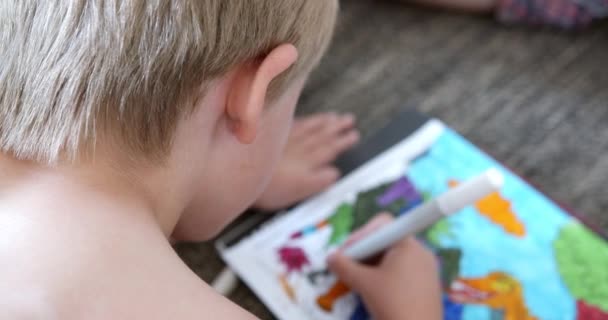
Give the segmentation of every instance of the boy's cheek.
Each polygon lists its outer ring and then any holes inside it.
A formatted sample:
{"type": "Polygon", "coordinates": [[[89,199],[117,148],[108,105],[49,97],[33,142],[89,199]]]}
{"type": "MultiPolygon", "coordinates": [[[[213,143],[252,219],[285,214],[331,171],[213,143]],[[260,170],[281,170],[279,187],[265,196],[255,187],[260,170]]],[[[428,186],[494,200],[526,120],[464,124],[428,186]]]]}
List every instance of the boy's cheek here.
{"type": "Polygon", "coordinates": [[[264,118],[260,123],[259,131],[255,142],[250,145],[230,145],[230,151],[221,150],[222,154],[214,157],[210,172],[206,172],[204,181],[200,181],[200,193],[192,202],[178,223],[175,234],[178,240],[203,241],[212,238],[255,202],[265,190],[270,181],[281,158],[291,129],[295,107],[299,92],[284,100],[282,105],[276,105],[264,114],[264,118]]]}
{"type": "Polygon", "coordinates": [[[177,240],[186,241],[204,241],[214,237],[220,232],[232,221],[253,204],[265,190],[272,177],[284,148],[285,139],[281,136],[289,133],[289,123],[273,127],[275,130],[260,132],[259,140],[237,154],[234,154],[214,169],[200,183],[199,193],[184,212],[181,217],[175,230],[174,236],[177,240]]]}

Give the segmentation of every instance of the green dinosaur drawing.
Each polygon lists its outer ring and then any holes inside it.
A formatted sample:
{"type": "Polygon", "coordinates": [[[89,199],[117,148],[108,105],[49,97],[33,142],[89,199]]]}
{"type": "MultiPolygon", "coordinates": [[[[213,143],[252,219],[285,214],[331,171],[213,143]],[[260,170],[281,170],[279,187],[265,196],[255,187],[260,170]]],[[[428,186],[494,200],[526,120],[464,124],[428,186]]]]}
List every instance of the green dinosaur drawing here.
{"type": "Polygon", "coordinates": [[[441,246],[441,239],[447,237],[454,237],[454,233],[451,229],[450,221],[446,219],[442,219],[436,223],[426,230],[424,231],[423,236],[428,241],[431,246],[436,247],[441,246]]]}
{"type": "Polygon", "coordinates": [[[388,188],[393,184],[391,183],[387,183],[366,191],[359,193],[357,199],[354,205],[352,230],[356,230],[364,225],[379,212],[388,212],[396,216],[405,205],[405,200],[400,199],[392,203],[385,207],[380,206],[377,201],[378,197],[385,193],[388,188]]]}
{"type": "Polygon", "coordinates": [[[344,203],[338,207],[333,215],[329,218],[329,222],[332,227],[332,233],[328,245],[334,245],[339,244],[345,240],[350,233],[352,229],[353,219],[353,206],[349,204],[344,203]]]}
{"type": "Polygon", "coordinates": [[[461,249],[438,249],[436,253],[439,257],[441,262],[441,275],[442,285],[445,290],[449,289],[452,282],[459,276],[460,268],[460,261],[462,254],[461,249]]]}
{"type": "Polygon", "coordinates": [[[553,243],[555,257],[562,279],[569,290],[574,297],[587,303],[598,307],[608,313],[608,248],[605,243],[597,235],[586,229],[579,222],[573,222],[562,228],[557,239],[553,243]]]}

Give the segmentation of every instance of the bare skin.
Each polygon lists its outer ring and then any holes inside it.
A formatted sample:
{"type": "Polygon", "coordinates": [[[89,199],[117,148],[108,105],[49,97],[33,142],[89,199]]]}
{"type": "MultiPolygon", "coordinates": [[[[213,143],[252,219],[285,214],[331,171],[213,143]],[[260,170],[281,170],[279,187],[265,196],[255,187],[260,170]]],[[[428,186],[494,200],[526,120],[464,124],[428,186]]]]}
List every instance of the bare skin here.
{"type": "MultiPolygon", "coordinates": [[[[374,319],[383,320],[415,320],[419,319],[432,320],[443,320],[440,296],[441,292],[436,258],[417,241],[411,237],[402,240],[387,251],[380,260],[376,266],[365,265],[351,260],[338,253],[328,259],[329,267],[347,286],[360,294],[374,319]]],[[[345,242],[344,247],[351,245],[393,220],[391,214],[380,214],[356,232],[345,242]]]]}
{"type": "Polygon", "coordinates": [[[292,127],[284,153],[278,166],[274,171],[272,179],[267,188],[253,206],[266,210],[277,210],[291,205],[319,192],[333,184],[339,178],[340,172],[332,163],[339,154],[350,148],[358,142],[360,138],[358,131],[354,128],[355,122],[354,116],[350,114],[339,115],[334,113],[322,113],[314,115],[296,119],[292,127]]]}
{"type": "Polygon", "coordinates": [[[171,153],[163,166],[131,165],[123,152],[101,144],[93,162],[59,164],[52,166],[14,159],[8,155],[0,154],[0,230],[4,233],[0,240],[0,261],[9,262],[0,264],[0,314],[8,319],[200,319],[206,317],[217,319],[255,319],[250,314],[217,293],[201,280],[181,261],[167,239],[176,231],[183,239],[204,240],[212,237],[260,196],[268,183],[285,146],[298,96],[306,78],[296,79],[292,86],[266,110],[265,95],[269,83],[297,60],[297,52],[293,46],[283,44],[257,65],[245,64],[218,80],[199,101],[201,105],[193,115],[181,121],[177,129],[171,153]]]}
{"type": "Polygon", "coordinates": [[[26,192],[12,192],[2,187],[0,225],[3,235],[0,245],[0,259],[5,262],[0,265],[3,280],[0,284],[0,313],[11,319],[199,319],[213,308],[214,319],[253,319],[254,317],[217,294],[186,267],[169,245],[156,220],[151,217],[143,204],[117,195],[121,191],[129,194],[128,189],[117,188],[115,193],[99,190],[77,179],[50,174],[46,177],[37,176],[21,183],[26,192]]]}
{"type": "MultiPolygon", "coordinates": [[[[212,238],[267,190],[283,156],[289,135],[296,103],[306,80],[306,75],[295,79],[280,97],[267,102],[267,91],[271,82],[297,61],[298,51],[293,45],[284,44],[274,48],[264,59],[243,63],[213,82],[198,100],[194,113],[178,123],[170,152],[164,164],[134,163],[129,154],[99,140],[94,161],[49,165],[18,160],[6,154],[0,154],[0,303],[0,314],[7,319],[100,319],[255,319],[250,314],[215,292],[185,265],[171,248],[169,241],[171,234],[182,240],[204,241],[212,238]]],[[[393,310],[396,301],[383,299],[384,292],[349,280],[360,271],[376,280],[392,281],[406,265],[409,271],[399,276],[400,282],[429,282],[428,258],[420,259],[421,263],[408,263],[426,255],[424,251],[407,245],[389,255],[378,268],[353,268],[353,262],[339,258],[331,263],[336,272],[356,290],[360,291],[371,310],[393,310]]],[[[322,172],[336,153],[355,139],[346,137],[350,121],[321,127],[331,131],[328,135],[343,138],[293,139],[308,142],[294,145],[295,154],[315,153],[316,166],[294,165],[294,172],[313,172],[320,167],[322,172]],[[320,141],[348,141],[331,148],[307,148],[320,141]]],[[[423,285],[411,283],[407,286],[396,285],[390,288],[393,297],[416,295],[423,285]]],[[[435,307],[431,300],[426,306],[435,307]]],[[[423,299],[435,298],[430,294],[423,299]]]]}
{"type": "MultiPolygon", "coordinates": [[[[267,187],[252,207],[270,212],[285,208],[322,191],[336,182],[340,175],[339,170],[332,163],[339,154],[352,147],[359,141],[360,135],[355,126],[355,117],[350,114],[338,114],[331,112],[327,112],[295,119],[290,132],[286,147],[267,187]]],[[[181,241],[180,237],[171,237],[172,243],[181,241]]]]}

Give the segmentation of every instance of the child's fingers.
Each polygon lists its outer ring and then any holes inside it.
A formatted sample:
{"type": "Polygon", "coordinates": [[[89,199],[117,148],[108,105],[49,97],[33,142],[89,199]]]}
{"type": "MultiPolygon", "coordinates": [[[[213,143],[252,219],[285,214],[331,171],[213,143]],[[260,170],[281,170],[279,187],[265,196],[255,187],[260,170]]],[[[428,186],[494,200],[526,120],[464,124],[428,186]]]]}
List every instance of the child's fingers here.
{"type": "Polygon", "coordinates": [[[407,237],[396,243],[385,255],[383,261],[385,261],[390,269],[392,265],[400,269],[402,264],[413,261],[426,265],[428,270],[435,270],[438,268],[436,259],[430,250],[429,250],[420,242],[413,237],[407,237]]]}
{"type": "Polygon", "coordinates": [[[355,124],[355,119],[354,115],[350,114],[340,114],[335,116],[327,121],[325,126],[321,132],[318,132],[319,135],[329,136],[333,136],[353,128],[355,124]]]}
{"type": "Polygon", "coordinates": [[[318,166],[333,162],[337,157],[340,154],[349,149],[359,142],[360,138],[359,132],[355,130],[351,130],[351,131],[343,133],[334,137],[323,143],[320,143],[316,150],[312,151],[311,158],[313,159],[313,163],[318,166]]]}
{"type": "Polygon", "coordinates": [[[295,198],[304,199],[327,188],[337,181],[340,176],[340,171],[334,167],[328,166],[323,168],[315,170],[311,172],[305,172],[302,177],[295,192],[295,198]]]}
{"type": "Polygon", "coordinates": [[[329,144],[345,135],[353,129],[355,122],[354,115],[346,114],[327,118],[326,122],[324,122],[322,126],[318,127],[314,130],[310,130],[303,139],[306,139],[303,145],[304,150],[314,151],[319,149],[320,146],[326,146],[329,144]]]}
{"type": "Polygon", "coordinates": [[[345,242],[340,250],[342,250],[372,233],[376,230],[393,221],[394,219],[391,213],[383,212],[378,214],[365,225],[351,234],[345,242]]]}
{"type": "Polygon", "coordinates": [[[414,249],[414,250],[421,246],[415,238],[411,237],[405,237],[396,243],[393,247],[394,249],[403,250],[414,249]]]}
{"type": "Polygon", "coordinates": [[[335,253],[328,258],[328,267],[338,278],[342,282],[347,286],[357,292],[366,291],[367,285],[373,278],[373,271],[368,267],[338,253],[335,253]]]}
{"type": "Polygon", "coordinates": [[[294,139],[301,139],[307,136],[312,132],[315,132],[325,127],[329,123],[333,122],[338,116],[335,112],[328,112],[326,113],[320,113],[306,117],[301,118],[296,120],[294,124],[291,132],[294,139]]]}

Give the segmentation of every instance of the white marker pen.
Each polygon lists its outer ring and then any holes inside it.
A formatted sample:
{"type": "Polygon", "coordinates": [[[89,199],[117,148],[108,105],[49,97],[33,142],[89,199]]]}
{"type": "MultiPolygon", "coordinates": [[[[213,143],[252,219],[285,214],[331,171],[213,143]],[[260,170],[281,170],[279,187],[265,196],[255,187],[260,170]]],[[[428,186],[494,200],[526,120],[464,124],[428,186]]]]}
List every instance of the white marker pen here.
{"type": "Polygon", "coordinates": [[[457,212],[494,192],[498,191],[504,183],[504,179],[501,173],[496,169],[489,169],[484,173],[465,182],[449,190],[436,198],[421,205],[411,210],[398,218],[393,222],[381,228],[377,231],[357,242],[345,249],[344,255],[356,260],[361,261],[374,256],[384,251],[397,242],[405,237],[413,235],[429,227],[442,218],[457,212]]]}

